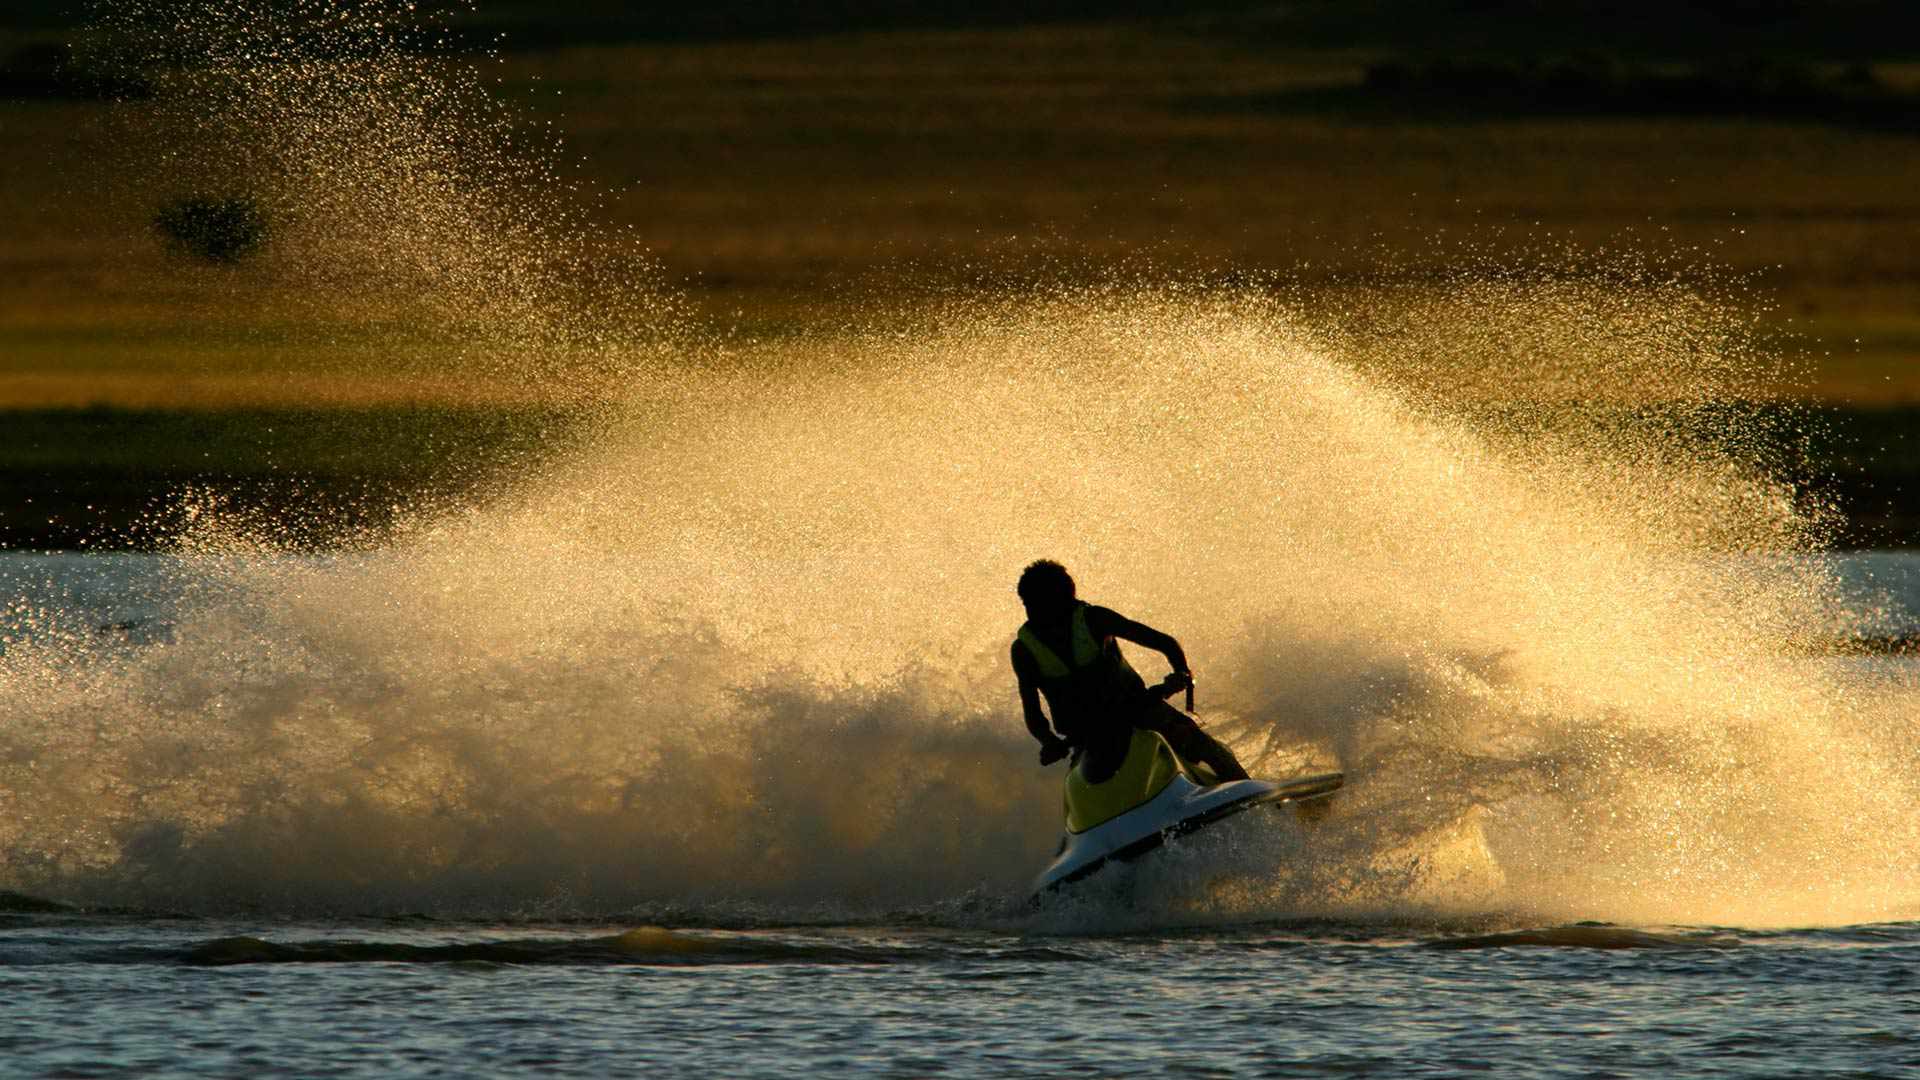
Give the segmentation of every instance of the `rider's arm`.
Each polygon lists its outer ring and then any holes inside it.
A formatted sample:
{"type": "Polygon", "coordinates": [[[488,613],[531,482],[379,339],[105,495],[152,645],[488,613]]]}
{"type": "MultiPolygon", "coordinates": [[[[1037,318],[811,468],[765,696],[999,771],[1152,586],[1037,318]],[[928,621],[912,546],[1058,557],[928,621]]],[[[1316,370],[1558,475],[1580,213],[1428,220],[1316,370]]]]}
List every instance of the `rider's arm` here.
{"type": "MultiPolygon", "coordinates": [[[[1190,676],[1191,671],[1182,648],[1173,637],[1146,625],[1129,619],[1109,609],[1095,609],[1104,617],[1100,620],[1105,624],[1098,631],[1163,653],[1174,672],[1181,675],[1190,676]]],[[[1095,612],[1089,612],[1090,620],[1095,612]]]]}
{"type": "Polygon", "coordinates": [[[1013,647],[1012,656],[1026,725],[1029,731],[1041,744],[1041,762],[1044,766],[1065,755],[1066,743],[1055,733],[1042,709],[1037,683],[1030,669],[1031,660],[1017,642],[1013,647]]]}
{"type": "Polygon", "coordinates": [[[1024,680],[1019,683],[1019,689],[1025,722],[1029,731],[1043,746],[1059,740],[1042,710],[1037,688],[1024,680]]]}

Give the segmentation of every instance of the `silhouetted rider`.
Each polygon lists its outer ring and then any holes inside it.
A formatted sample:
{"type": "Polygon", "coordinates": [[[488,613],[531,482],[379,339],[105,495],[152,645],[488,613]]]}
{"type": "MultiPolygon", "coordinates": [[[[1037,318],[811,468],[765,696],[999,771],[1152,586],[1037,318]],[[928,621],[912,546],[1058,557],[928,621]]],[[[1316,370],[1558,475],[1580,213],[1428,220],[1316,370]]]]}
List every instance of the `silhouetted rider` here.
{"type": "Polygon", "coordinates": [[[1192,718],[1152,694],[1123,656],[1117,641],[1126,640],[1163,653],[1173,669],[1170,690],[1191,685],[1191,672],[1180,645],[1173,637],[1105,608],[1077,601],[1073,579],[1060,563],[1042,559],[1026,567],[1016,588],[1029,614],[1013,645],[1011,654],[1028,729],[1041,744],[1040,764],[1052,764],[1077,746],[1083,748],[1082,771],[1094,783],[1114,773],[1124,758],[1135,727],[1159,732],[1183,759],[1207,764],[1221,781],[1247,778],[1247,773],[1230,751],[1199,728],[1192,718]],[[1051,726],[1039,703],[1043,694],[1051,717],[1051,726]]]}

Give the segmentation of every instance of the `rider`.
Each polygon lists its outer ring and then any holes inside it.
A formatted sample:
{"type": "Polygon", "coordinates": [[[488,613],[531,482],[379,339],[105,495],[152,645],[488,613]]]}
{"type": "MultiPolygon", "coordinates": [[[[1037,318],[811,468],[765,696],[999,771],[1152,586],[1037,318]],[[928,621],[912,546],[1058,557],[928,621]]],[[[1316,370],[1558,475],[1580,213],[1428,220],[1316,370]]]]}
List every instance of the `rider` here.
{"type": "Polygon", "coordinates": [[[1199,728],[1190,716],[1150,693],[1119,650],[1121,639],[1164,653],[1174,672],[1166,685],[1171,691],[1192,686],[1192,676],[1183,652],[1175,638],[1110,610],[1076,600],[1074,581],[1062,565],[1047,559],[1027,565],[1016,587],[1029,616],[1013,644],[1011,654],[1028,729],[1041,744],[1040,763],[1045,766],[1064,757],[1075,745],[1083,748],[1082,773],[1097,783],[1119,770],[1135,727],[1158,731],[1184,760],[1208,764],[1219,781],[1246,779],[1248,774],[1229,750],[1199,728]],[[1052,718],[1051,726],[1039,703],[1043,692],[1052,718]]]}

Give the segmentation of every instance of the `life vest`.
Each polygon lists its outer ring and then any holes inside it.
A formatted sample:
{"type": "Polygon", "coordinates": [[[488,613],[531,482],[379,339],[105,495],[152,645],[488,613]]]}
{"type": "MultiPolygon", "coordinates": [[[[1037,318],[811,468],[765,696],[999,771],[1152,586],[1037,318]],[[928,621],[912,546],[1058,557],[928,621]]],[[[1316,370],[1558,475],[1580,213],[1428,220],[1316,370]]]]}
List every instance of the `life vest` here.
{"type": "Polygon", "coordinates": [[[1087,624],[1087,604],[1077,603],[1071,616],[1070,657],[1062,657],[1040,639],[1030,622],[1022,625],[1017,638],[1034,660],[1040,677],[1039,688],[1046,697],[1055,725],[1065,734],[1100,718],[1103,713],[1118,719],[1139,710],[1145,683],[1125,659],[1114,637],[1096,638],[1087,624]]]}

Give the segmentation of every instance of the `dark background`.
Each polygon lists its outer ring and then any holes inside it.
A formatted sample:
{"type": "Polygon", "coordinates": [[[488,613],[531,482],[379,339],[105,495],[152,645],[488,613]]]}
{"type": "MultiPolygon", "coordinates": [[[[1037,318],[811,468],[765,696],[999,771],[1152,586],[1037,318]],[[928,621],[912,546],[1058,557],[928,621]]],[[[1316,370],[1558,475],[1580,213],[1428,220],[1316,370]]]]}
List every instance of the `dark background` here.
{"type": "MultiPolygon", "coordinates": [[[[1920,20],[1912,3],[1787,0],[1646,3],[1305,1],[1293,3],[621,3],[592,1],[447,8],[452,51],[499,52],[497,95],[531,126],[554,123],[608,225],[630,226],[706,321],[765,339],[853,320],[908,265],[923,277],[988,264],[1001,276],[1094,274],[1142,255],[1171,270],[1279,270],[1306,282],[1442,273],[1460,238],[1494,261],[1557,245],[1691,253],[1727,281],[1798,375],[1766,388],[1756,408],[1813,413],[1785,459],[1848,513],[1842,543],[1879,546],[1920,543],[1920,364],[1920,20]]],[[[319,316],[285,315],[248,255],[219,266],[153,228],[170,201],[214,192],[159,173],[146,185],[101,176],[127,157],[104,119],[141,105],[151,74],[103,67],[85,6],[15,0],[0,17],[0,547],[150,545],[168,533],[169,492],[197,484],[301,522],[313,544],[350,540],[408,498],[457,496],[487,482],[487,466],[560,444],[572,410],[459,372],[403,371],[319,316]]],[[[144,24],[164,28],[167,5],[147,4],[144,24]]]]}

